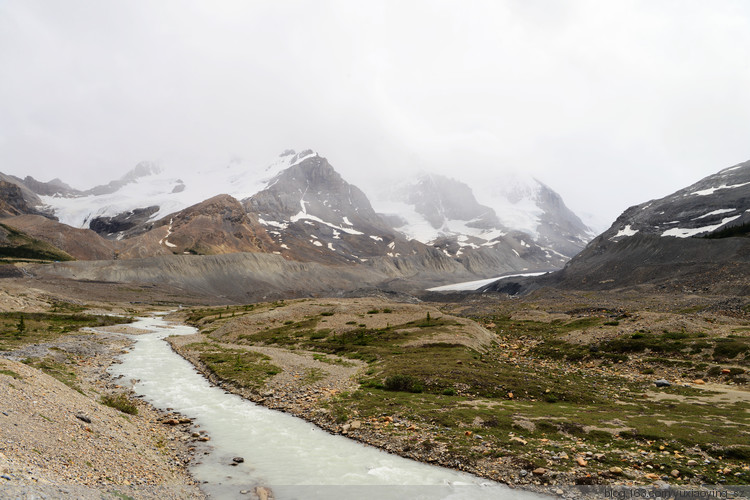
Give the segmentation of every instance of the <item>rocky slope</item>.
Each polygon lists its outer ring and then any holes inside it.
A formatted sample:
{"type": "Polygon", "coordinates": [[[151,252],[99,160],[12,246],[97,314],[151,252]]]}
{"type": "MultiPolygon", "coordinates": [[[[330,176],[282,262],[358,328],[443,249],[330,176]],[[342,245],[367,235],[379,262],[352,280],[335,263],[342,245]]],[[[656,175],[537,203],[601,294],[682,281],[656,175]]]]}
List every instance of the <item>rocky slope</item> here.
{"type": "MultiPolygon", "coordinates": [[[[547,276],[525,280],[527,288],[549,285],[571,288],[594,289],[614,288],[647,283],[669,288],[737,294],[750,293],[750,218],[750,161],[723,170],[671,195],[632,207],[625,211],[608,230],[596,238],[561,271],[547,276]]],[[[506,280],[486,289],[508,290],[512,283],[506,280]]]]}

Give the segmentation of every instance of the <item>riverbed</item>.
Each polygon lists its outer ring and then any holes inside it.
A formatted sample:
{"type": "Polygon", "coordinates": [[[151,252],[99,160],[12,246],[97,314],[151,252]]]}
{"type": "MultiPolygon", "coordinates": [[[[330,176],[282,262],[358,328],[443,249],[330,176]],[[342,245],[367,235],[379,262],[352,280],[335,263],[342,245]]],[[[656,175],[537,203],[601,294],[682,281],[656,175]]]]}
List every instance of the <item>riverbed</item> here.
{"type": "Polygon", "coordinates": [[[133,336],[133,348],[121,357],[121,363],[112,365],[109,372],[126,380],[136,379],[133,390],[158,409],[170,408],[194,420],[197,430],[204,431],[210,438],[208,449],[197,460],[191,471],[208,495],[215,498],[253,498],[257,487],[269,489],[276,499],[422,498],[481,499],[528,499],[541,497],[471,475],[402,458],[339,436],[330,434],[299,418],[252,403],[212,385],[185,360],[174,352],[164,339],[169,336],[194,334],[196,329],[185,325],[172,324],[157,316],[139,319],[131,326],[152,332],[133,336]],[[235,456],[244,459],[238,465],[234,460],[235,456]]]}

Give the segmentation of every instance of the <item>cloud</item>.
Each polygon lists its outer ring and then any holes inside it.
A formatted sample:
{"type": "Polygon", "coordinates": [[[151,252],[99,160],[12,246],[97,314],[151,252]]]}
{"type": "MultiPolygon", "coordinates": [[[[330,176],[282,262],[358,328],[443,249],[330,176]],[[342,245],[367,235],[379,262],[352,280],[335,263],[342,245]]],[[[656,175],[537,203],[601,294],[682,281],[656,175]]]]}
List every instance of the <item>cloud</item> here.
{"type": "Polygon", "coordinates": [[[184,1],[147,2],[10,0],[0,4],[0,63],[5,70],[0,86],[0,161],[5,172],[48,179],[57,176],[82,187],[116,178],[141,159],[153,159],[185,169],[219,164],[236,155],[264,163],[284,149],[314,147],[348,178],[365,188],[371,180],[425,168],[473,182],[494,171],[512,168],[528,171],[561,193],[573,210],[600,214],[610,221],[627,206],[669,193],[719,169],[747,159],[750,130],[750,7],[743,1],[653,1],[609,2],[578,0],[551,3],[538,0],[369,2],[327,1],[306,2],[184,1]]]}

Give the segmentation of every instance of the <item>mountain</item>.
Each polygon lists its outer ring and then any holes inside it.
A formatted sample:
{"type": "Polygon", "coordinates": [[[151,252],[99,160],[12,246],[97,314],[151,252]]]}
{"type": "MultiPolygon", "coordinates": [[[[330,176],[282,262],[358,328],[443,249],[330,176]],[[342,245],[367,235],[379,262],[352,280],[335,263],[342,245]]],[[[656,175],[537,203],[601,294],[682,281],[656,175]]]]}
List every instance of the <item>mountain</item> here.
{"type": "MultiPolygon", "coordinates": [[[[644,284],[681,290],[739,294],[750,294],[750,161],[720,171],[666,197],[646,202],[628,209],[603,233],[596,238],[560,271],[543,277],[524,280],[526,289],[541,286],[554,286],[577,289],[609,289],[644,284]]],[[[494,290],[508,289],[512,284],[509,279],[486,288],[494,290]]]]}
{"type": "Polygon", "coordinates": [[[48,182],[8,177],[8,195],[0,198],[10,204],[4,215],[22,230],[67,252],[81,260],[123,260],[190,254],[203,256],[248,252],[277,254],[288,261],[315,262],[327,265],[362,265],[376,269],[377,279],[396,280],[424,272],[424,282],[433,285],[443,280],[485,278],[509,272],[543,270],[562,267],[587,230],[554,192],[535,181],[525,192],[505,193],[500,204],[496,193],[492,207],[478,201],[469,185],[441,176],[424,176],[393,191],[404,201],[388,214],[379,213],[362,190],[346,181],[325,158],[310,150],[298,152],[288,149],[266,168],[257,168],[238,158],[219,168],[174,174],[154,163],[143,162],[117,180],[86,190],[76,190],[58,179],[48,182]],[[59,218],[59,223],[30,216],[42,213],[59,218]],[[496,207],[503,206],[506,210],[499,215],[496,207]]]}
{"type": "Polygon", "coordinates": [[[527,267],[516,263],[501,270],[506,271],[533,268],[559,268],[571,257],[581,250],[594,234],[565,205],[560,196],[548,187],[532,178],[512,173],[485,183],[480,192],[483,196],[484,203],[479,202],[474,192],[467,184],[447,177],[431,174],[423,174],[394,189],[377,201],[377,206],[398,230],[424,243],[440,248],[448,255],[466,260],[487,259],[511,263],[515,257],[527,261],[527,267]]]}

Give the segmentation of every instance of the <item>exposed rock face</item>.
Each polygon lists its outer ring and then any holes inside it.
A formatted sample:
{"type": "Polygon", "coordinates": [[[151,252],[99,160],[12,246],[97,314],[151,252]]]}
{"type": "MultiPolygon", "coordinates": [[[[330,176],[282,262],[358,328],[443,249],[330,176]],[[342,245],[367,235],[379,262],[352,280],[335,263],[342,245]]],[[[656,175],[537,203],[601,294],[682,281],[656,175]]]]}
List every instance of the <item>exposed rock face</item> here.
{"type": "Polygon", "coordinates": [[[5,217],[26,214],[34,214],[43,215],[54,219],[54,217],[46,211],[35,208],[42,205],[41,200],[28,188],[18,179],[12,176],[0,174],[0,215],[5,217]]]}
{"type": "Polygon", "coordinates": [[[0,210],[3,216],[9,216],[18,215],[30,212],[30,208],[23,197],[21,190],[19,186],[6,181],[0,181],[0,210]]]}
{"type": "Polygon", "coordinates": [[[156,226],[167,226],[167,233],[159,243],[174,253],[213,254],[244,252],[272,252],[278,248],[270,238],[264,228],[259,225],[252,215],[247,214],[239,201],[228,195],[220,195],[188,208],[161,221],[156,226]]]}
{"type": "Polygon", "coordinates": [[[549,248],[567,257],[573,257],[585,247],[593,235],[589,228],[565,204],[559,194],[542,183],[534,198],[541,211],[537,228],[538,234],[537,242],[540,246],[549,248]]]}
{"type": "MultiPolygon", "coordinates": [[[[683,290],[739,294],[750,294],[750,161],[721,171],[671,195],[630,208],[623,213],[608,230],[596,238],[561,271],[544,277],[522,280],[526,290],[547,285],[578,289],[609,289],[648,283],[683,290]]],[[[507,280],[487,288],[501,291],[512,285],[507,280]]]]}
{"type": "Polygon", "coordinates": [[[66,196],[79,195],[81,192],[68,185],[58,178],[56,178],[46,183],[38,181],[31,176],[27,176],[22,181],[25,186],[38,195],[44,195],[48,196],[61,195],[66,196]]]}
{"type": "Polygon", "coordinates": [[[378,256],[398,257],[402,255],[414,255],[423,250],[417,242],[408,241],[390,227],[373,209],[364,193],[359,189],[343,180],[326,159],[308,152],[303,152],[304,160],[285,170],[271,180],[268,187],[242,202],[249,213],[257,214],[259,222],[264,226],[284,255],[294,259],[332,263],[359,263],[378,256]]]}
{"type": "Polygon", "coordinates": [[[407,203],[413,205],[418,213],[422,214],[432,227],[438,229],[444,226],[447,221],[456,220],[467,221],[467,226],[482,229],[493,229],[501,226],[493,209],[478,203],[470,187],[462,182],[439,175],[421,175],[414,185],[403,188],[400,194],[407,203]]]}
{"type": "Polygon", "coordinates": [[[156,173],[160,172],[160,167],[154,163],[150,162],[140,162],[130,171],[118,180],[112,181],[105,185],[100,185],[83,192],[80,194],[87,195],[93,195],[97,196],[101,195],[110,194],[115,192],[124,186],[128,184],[136,181],[140,178],[156,173]]]}
{"type": "Polygon", "coordinates": [[[90,229],[107,238],[114,239],[120,239],[126,236],[132,236],[146,232],[154,226],[148,224],[149,219],[159,210],[158,205],[144,208],[137,208],[133,210],[121,213],[115,216],[111,217],[102,216],[92,219],[89,224],[90,229]]]}

